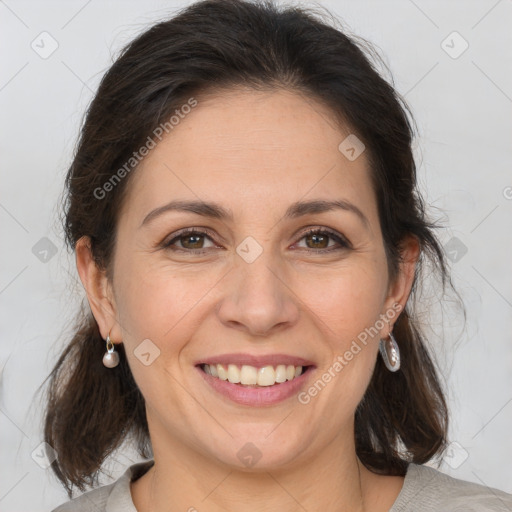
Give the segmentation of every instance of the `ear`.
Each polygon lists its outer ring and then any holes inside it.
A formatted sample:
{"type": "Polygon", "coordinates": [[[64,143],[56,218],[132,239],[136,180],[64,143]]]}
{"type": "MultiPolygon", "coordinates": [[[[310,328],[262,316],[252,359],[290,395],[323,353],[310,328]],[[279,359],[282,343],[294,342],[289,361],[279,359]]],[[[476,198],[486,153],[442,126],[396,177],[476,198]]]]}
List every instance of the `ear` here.
{"type": "Polygon", "coordinates": [[[112,343],[121,342],[121,332],[117,320],[117,311],[111,285],[104,270],[99,269],[93,257],[91,249],[90,238],[85,236],[79,239],[75,245],[76,261],[77,269],[82,283],[85,289],[90,307],[97,323],[102,336],[105,340],[109,332],[112,343]]]}
{"type": "Polygon", "coordinates": [[[418,239],[414,236],[410,235],[404,239],[400,246],[400,251],[401,259],[400,259],[398,272],[395,278],[389,285],[388,295],[385,301],[383,315],[388,319],[388,323],[385,328],[385,332],[381,332],[381,337],[387,337],[391,331],[399,316],[405,307],[411,291],[414,280],[416,267],[420,253],[420,245],[418,239]]]}

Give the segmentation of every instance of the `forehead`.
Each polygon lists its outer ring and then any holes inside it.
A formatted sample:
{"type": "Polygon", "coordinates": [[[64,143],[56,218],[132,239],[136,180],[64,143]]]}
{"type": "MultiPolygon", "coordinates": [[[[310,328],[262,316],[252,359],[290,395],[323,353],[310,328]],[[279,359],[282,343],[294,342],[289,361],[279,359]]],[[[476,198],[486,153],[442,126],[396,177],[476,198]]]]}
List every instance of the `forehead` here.
{"type": "Polygon", "coordinates": [[[376,212],[367,160],[365,154],[350,162],[339,149],[340,143],[350,135],[350,130],[342,126],[326,106],[302,94],[281,90],[272,91],[236,90],[197,98],[197,104],[148,154],[134,173],[125,202],[130,207],[124,209],[128,216],[141,220],[149,208],[160,206],[173,199],[197,199],[221,202],[237,215],[261,215],[269,209],[285,209],[289,203],[308,198],[338,199],[343,198],[357,202],[370,219],[376,212]]]}

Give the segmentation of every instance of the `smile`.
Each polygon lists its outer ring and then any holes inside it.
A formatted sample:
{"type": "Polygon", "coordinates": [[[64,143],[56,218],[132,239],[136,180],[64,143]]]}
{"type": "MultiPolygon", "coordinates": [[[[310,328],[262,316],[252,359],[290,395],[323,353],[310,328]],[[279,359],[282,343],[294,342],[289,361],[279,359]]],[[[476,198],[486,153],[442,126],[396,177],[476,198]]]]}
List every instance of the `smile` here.
{"type": "Polygon", "coordinates": [[[292,380],[302,375],[308,367],[280,364],[275,366],[269,365],[258,367],[247,365],[240,366],[233,364],[204,364],[200,366],[205,373],[215,378],[235,384],[246,386],[266,387],[284,383],[292,380]]]}

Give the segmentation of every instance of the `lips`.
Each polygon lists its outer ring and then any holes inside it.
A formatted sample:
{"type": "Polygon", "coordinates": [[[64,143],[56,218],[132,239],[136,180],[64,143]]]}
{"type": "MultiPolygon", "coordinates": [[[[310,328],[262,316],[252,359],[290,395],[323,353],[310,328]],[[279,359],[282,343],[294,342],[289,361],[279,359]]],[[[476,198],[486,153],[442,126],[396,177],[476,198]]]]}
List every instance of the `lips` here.
{"type": "Polygon", "coordinates": [[[205,358],[196,362],[195,365],[198,366],[206,364],[211,365],[218,365],[216,364],[227,365],[232,364],[241,367],[245,365],[259,368],[269,366],[286,365],[284,366],[292,365],[296,367],[303,366],[315,366],[312,361],[299,357],[286,354],[272,354],[256,356],[256,355],[236,353],[224,354],[205,358]]]}
{"type": "Polygon", "coordinates": [[[258,356],[247,354],[224,354],[205,358],[196,362],[196,367],[204,381],[216,392],[239,404],[258,407],[276,404],[292,397],[311,379],[312,370],[317,367],[309,360],[287,354],[274,354],[258,356]]]}

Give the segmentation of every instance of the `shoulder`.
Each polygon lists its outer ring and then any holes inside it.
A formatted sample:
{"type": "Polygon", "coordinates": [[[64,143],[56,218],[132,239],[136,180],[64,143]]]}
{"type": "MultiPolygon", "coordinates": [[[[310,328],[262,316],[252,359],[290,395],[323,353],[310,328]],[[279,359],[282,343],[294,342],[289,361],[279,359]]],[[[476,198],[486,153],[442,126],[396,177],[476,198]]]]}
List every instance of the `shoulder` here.
{"type": "Polygon", "coordinates": [[[55,508],[52,512],[89,512],[93,510],[96,512],[137,512],[131,497],[130,486],[130,482],[141,476],[153,465],[153,460],[135,463],[128,467],[124,473],[114,482],[89,491],[55,508]]]}
{"type": "Polygon", "coordinates": [[[512,495],[491,487],[455,478],[443,473],[435,468],[410,463],[408,468],[402,489],[390,512],[428,512],[432,511],[453,512],[512,512],[512,495]]]}

